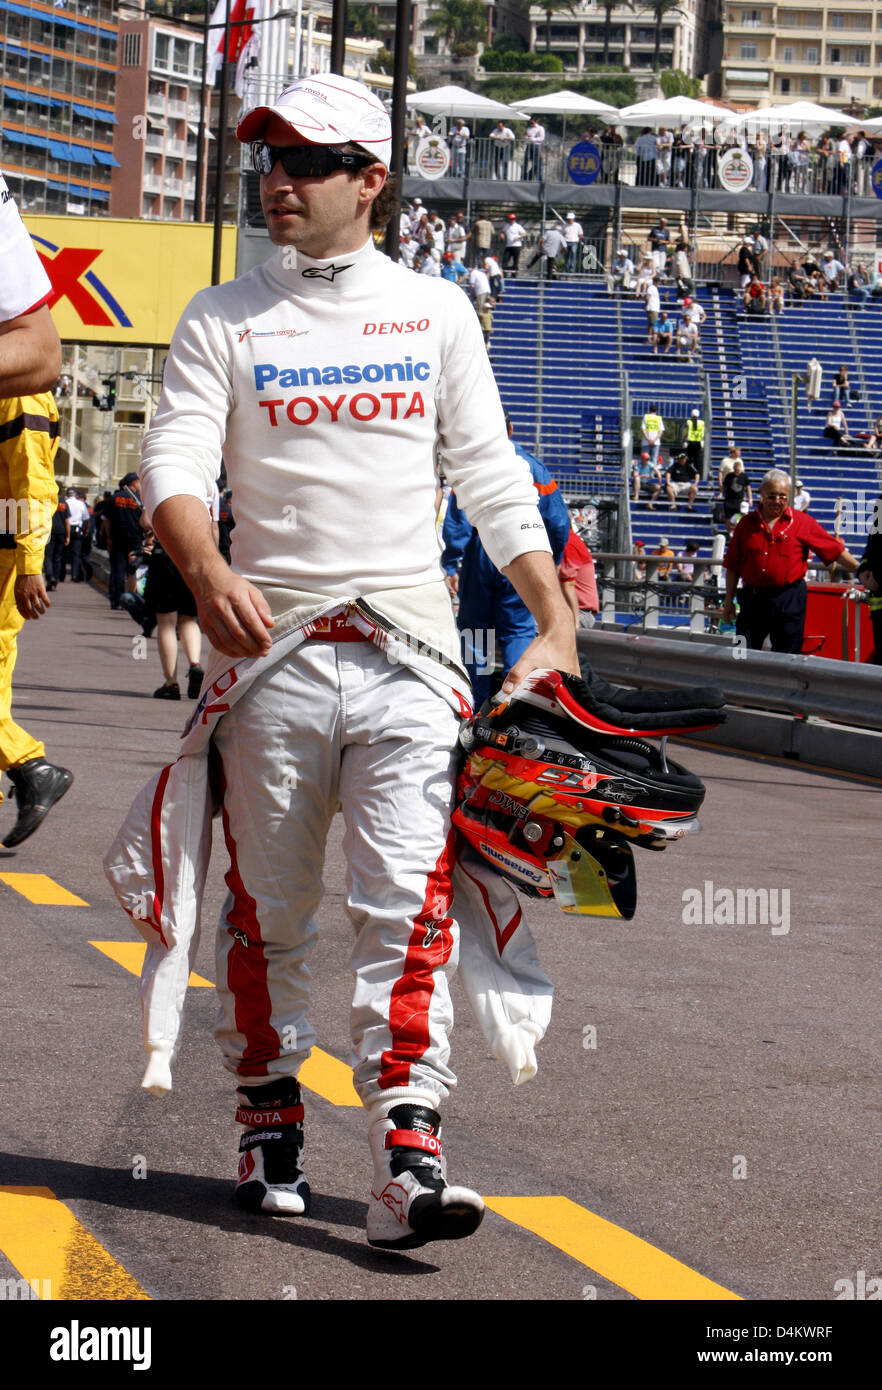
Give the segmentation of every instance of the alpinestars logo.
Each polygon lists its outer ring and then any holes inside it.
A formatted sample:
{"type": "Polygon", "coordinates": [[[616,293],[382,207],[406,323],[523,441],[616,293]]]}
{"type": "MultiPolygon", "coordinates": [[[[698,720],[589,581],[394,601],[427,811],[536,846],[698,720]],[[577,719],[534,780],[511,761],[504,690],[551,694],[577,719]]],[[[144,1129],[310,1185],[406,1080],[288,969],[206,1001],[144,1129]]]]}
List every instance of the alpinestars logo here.
{"type": "Polygon", "coordinates": [[[351,267],[352,262],[345,265],[338,266],[334,263],[324,268],[311,267],[300,272],[304,278],[322,278],[333,282],[336,276],[351,267]]]}

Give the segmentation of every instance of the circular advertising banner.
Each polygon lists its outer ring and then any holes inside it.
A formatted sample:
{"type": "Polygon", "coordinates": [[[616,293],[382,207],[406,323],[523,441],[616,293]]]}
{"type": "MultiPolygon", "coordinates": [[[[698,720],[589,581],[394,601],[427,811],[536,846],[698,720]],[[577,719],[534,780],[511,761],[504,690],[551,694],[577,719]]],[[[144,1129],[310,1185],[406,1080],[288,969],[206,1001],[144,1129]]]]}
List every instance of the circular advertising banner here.
{"type": "Polygon", "coordinates": [[[567,158],[567,167],[569,175],[572,181],[581,185],[588,185],[597,180],[601,170],[601,156],[597,147],[590,142],[582,141],[572,147],[567,158]]]}
{"type": "Polygon", "coordinates": [[[421,141],[417,148],[414,161],[420,174],[427,179],[439,179],[445,175],[450,165],[450,152],[445,141],[438,136],[433,135],[421,141]]]}
{"type": "Polygon", "coordinates": [[[752,158],[739,148],[732,148],[724,151],[718,158],[717,165],[717,173],[721,186],[729,191],[742,191],[750,187],[754,169],[752,158]]]}

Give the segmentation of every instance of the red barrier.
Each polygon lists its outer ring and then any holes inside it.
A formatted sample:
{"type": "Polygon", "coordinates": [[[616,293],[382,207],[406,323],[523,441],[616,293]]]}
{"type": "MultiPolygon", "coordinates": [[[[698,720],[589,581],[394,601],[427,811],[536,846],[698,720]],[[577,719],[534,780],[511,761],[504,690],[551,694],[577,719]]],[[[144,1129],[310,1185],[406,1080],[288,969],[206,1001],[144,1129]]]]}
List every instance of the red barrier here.
{"type": "Polygon", "coordinates": [[[859,623],[859,661],[870,661],[874,645],[868,603],[854,603],[845,597],[852,585],[833,583],[808,583],[807,611],[802,652],[808,654],[839,660],[856,661],[856,622],[859,623]]]}

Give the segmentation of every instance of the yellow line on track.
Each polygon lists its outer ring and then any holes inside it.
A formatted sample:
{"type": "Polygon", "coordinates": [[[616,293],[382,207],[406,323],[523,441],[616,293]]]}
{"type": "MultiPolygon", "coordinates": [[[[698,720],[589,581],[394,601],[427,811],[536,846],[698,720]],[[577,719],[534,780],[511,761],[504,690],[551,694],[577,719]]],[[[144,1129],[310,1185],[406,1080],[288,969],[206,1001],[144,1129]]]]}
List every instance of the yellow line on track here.
{"type": "MultiPolygon", "coordinates": [[[[317,1047],[313,1047],[310,1057],[302,1064],[298,1078],[305,1087],[336,1106],[350,1106],[361,1107],[362,1103],[354,1088],[351,1067],[317,1047]]],[[[115,942],[94,940],[89,943],[135,976],[140,977],[146,950],[146,942],[115,942]]],[[[192,987],[214,988],[213,982],[191,971],[188,984],[192,987]]]]}
{"type": "Polygon", "coordinates": [[[611,1282],[643,1300],[738,1300],[740,1296],[713,1282],[637,1236],[561,1196],[536,1197],[484,1197],[485,1206],[508,1220],[537,1235],[611,1282]]]}
{"type": "Polygon", "coordinates": [[[84,900],[71,893],[44,874],[22,873],[5,873],[0,873],[0,880],[34,904],[43,905],[89,906],[84,900]]]}
{"type": "MultiPolygon", "coordinates": [[[[140,978],[147,947],[145,942],[116,942],[92,940],[90,944],[135,976],[140,978]]],[[[191,971],[188,982],[190,987],[213,988],[213,982],[191,971]]]]}
{"type": "Polygon", "coordinates": [[[95,1300],[134,1301],[149,1300],[150,1296],[47,1187],[0,1187],[0,1249],[40,1298],[53,1301],[66,1300],[90,1301],[95,1300]]]}

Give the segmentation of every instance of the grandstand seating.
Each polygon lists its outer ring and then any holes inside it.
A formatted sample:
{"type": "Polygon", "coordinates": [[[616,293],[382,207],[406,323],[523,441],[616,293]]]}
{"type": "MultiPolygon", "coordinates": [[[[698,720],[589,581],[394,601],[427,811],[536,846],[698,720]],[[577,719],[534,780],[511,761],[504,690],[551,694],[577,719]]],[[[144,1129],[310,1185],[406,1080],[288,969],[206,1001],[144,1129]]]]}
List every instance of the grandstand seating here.
{"type": "MultiPolygon", "coordinates": [[[[835,294],[824,302],[789,303],[781,316],[748,317],[734,292],[711,286],[697,292],[707,316],[692,364],[648,351],[643,306],[628,295],[616,302],[603,282],[508,280],[494,322],[492,360],[502,396],[511,413],[517,439],[540,455],[566,492],[614,496],[621,485],[622,383],[627,378],[637,447],[640,416],[656,401],[667,424],[666,443],[679,438],[690,408],[702,406],[706,388],[711,402],[711,455],[695,513],[669,511],[663,494],[653,512],[643,500],[631,506],[632,531],[652,550],[664,534],[675,548],[694,535],[706,553],[714,535],[711,513],[719,462],[731,444],[740,444],[754,487],[769,467],[790,468],[789,422],[792,372],[804,370],[810,357],[817,357],[824,369],[822,400],[810,410],[801,386],[797,419],[797,470],[812,498],[811,511],[826,528],[834,530],[837,498],[847,499],[841,533],[850,549],[863,548],[872,501],[880,491],[879,462],[868,451],[834,451],[822,434],[835,370],[844,362],[861,393],[861,402],[845,411],[851,431],[868,430],[882,409],[882,310],[876,301],[862,308],[835,294]]],[[[661,303],[674,309],[674,290],[665,286],[661,303]]]]}

